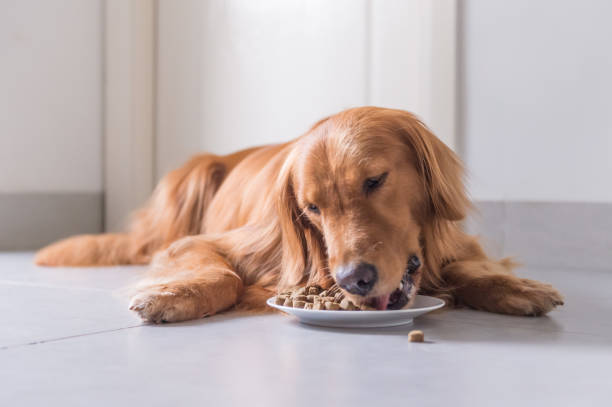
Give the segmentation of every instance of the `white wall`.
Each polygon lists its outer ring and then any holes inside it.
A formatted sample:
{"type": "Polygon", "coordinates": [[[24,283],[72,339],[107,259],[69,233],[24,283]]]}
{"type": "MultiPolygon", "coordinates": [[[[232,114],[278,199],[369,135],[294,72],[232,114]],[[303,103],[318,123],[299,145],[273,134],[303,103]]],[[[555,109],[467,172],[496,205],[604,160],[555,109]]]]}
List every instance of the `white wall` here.
{"type": "Polygon", "coordinates": [[[101,192],[102,188],[102,46],[101,31],[102,17],[100,0],[0,0],[0,193],[73,191],[101,192]]]}
{"type": "MultiPolygon", "coordinates": [[[[303,133],[320,118],[349,107],[372,104],[412,110],[421,116],[452,145],[453,118],[447,120],[448,109],[437,111],[430,93],[439,78],[430,74],[431,62],[440,56],[437,49],[432,49],[431,19],[438,15],[432,9],[429,0],[205,0],[167,1],[159,0],[158,8],[157,178],[199,151],[225,153],[259,144],[287,141],[303,133]]],[[[439,5],[455,4],[453,0],[440,0],[439,5]]]]}
{"type": "Polygon", "coordinates": [[[462,1],[463,51],[463,94],[461,103],[464,114],[465,156],[470,174],[472,196],[480,200],[574,201],[612,202],[612,2],[604,0],[514,0],[462,1]]]}

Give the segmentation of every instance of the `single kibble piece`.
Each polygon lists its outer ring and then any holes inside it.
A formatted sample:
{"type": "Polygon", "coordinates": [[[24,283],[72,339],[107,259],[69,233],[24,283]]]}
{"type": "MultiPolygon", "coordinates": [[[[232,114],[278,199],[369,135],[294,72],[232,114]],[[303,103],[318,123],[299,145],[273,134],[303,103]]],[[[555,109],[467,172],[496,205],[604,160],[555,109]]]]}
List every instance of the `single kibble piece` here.
{"type": "Polygon", "coordinates": [[[314,303],[312,309],[317,310],[325,310],[325,303],[321,301],[314,303]]]}
{"type": "Polygon", "coordinates": [[[325,309],[328,310],[338,310],[340,309],[340,305],[338,303],[330,302],[326,302],[325,305],[325,309]]]}
{"type": "Polygon", "coordinates": [[[304,309],[308,309],[312,310],[313,308],[313,304],[311,303],[305,303],[304,308],[304,309]]]}
{"type": "Polygon", "coordinates": [[[308,288],[307,294],[310,295],[318,295],[320,290],[319,289],[319,288],[315,286],[312,286],[308,288]]]}
{"type": "Polygon", "coordinates": [[[298,295],[294,295],[293,297],[294,301],[305,301],[307,300],[307,296],[302,294],[298,295]]]}
{"type": "Polygon", "coordinates": [[[424,342],[424,333],[420,330],[413,330],[409,332],[408,337],[409,341],[412,342],[424,342]]]}
{"type": "Polygon", "coordinates": [[[293,305],[293,299],[289,297],[287,298],[286,298],[283,304],[283,306],[292,307],[293,305]]]}
{"type": "Polygon", "coordinates": [[[353,303],[347,298],[344,298],[340,303],[340,308],[344,310],[353,310],[355,307],[353,303]]]}
{"type": "Polygon", "coordinates": [[[275,304],[278,305],[283,305],[286,300],[286,298],[282,298],[282,296],[276,296],[275,299],[275,304]]]}
{"type": "Polygon", "coordinates": [[[293,307],[296,308],[304,308],[304,307],[306,303],[305,301],[297,300],[294,299],[293,303],[293,307]]]}

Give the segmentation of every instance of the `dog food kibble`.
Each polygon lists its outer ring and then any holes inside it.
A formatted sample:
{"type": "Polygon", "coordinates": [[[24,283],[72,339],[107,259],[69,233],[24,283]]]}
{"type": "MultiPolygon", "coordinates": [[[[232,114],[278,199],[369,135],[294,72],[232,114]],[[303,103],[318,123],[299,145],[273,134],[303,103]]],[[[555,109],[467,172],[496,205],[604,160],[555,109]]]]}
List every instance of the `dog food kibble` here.
{"type": "Polygon", "coordinates": [[[424,340],[424,334],[422,331],[418,330],[413,330],[409,332],[408,337],[409,341],[412,342],[423,342],[424,340]]]}
{"type": "Polygon", "coordinates": [[[340,303],[340,308],[344,310],[353,310],[356,308],[354,304],[347,298],[344,298],[340,303]]]}
{"type": "Polygon", "coordinates": [[[308,295],[318,295],[320,290],[319,287],[315,286],[310,286],[307,291],[308,295]]]}
{"type": "Polygon", "coordinates": [[[325,310],[325,303],[321,301],[317,302],[315,302],[312,309],[317,310],[325,310]]]}
{"type": "Polygon", "coordinates": [[[328,289],[324,290],[319,286],[315,285],[311,285],[280,293],[274,300],[275,304],[289,307],[300,308],[308,310],[331,310],[354,311],[365,310],[369,311],[376,309],[366,304],[358,305],[346,298],[339,287],[335,285],[328,289]]]}

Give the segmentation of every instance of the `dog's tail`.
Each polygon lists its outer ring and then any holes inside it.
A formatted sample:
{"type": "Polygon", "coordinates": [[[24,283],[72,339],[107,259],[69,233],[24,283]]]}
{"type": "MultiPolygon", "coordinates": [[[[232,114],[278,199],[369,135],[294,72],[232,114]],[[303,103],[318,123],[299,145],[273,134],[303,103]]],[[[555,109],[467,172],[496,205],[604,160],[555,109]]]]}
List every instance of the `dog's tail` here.
{"type": "Polygon", "coordinates": [[[147,256],[140,256],[135,251],[134,243],[129,234],[103,234],[99,235],[80,235],[61,240],[46,247],[39,251],[35,257],[35,263],[39,265],[48,266],[96,266],[126,264],[146,264],[149,259],[147,256]]]}
{"type": "Polygon", "coordinates": [[[173,242],[185,236],[203,233],[204,216],[207,208],[225,177],[227,167],[224,162],[236,158],[232,157],[223,159],[212,155],[201,155],[194,158],[181,168],[173,171],[164,177],[145,206],[134,214],[128,232],[119,234],[85,235],[76,236],[55,243],[40,250],[35,257],[36,264],[48,266],[96,266],[126,264],[148,264],[156,251],[163,249],[173,242]]]}

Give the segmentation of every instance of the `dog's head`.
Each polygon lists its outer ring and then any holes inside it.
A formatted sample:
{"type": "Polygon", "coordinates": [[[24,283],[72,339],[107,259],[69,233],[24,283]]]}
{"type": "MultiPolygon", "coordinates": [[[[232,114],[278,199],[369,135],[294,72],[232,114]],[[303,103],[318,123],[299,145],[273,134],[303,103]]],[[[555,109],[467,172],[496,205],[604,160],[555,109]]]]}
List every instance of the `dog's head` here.
{"type": "Polygon", "coordinates": [[[380,309],[399,309],[410,303],[414,298],[427,267],[427,243],[428,229],[439,227],[440,223],[463,219],[468,204],[463,187],[461,166],[454,153],[438,139],[414,116],[404,111],[369,107],[344,111],[321,121],[293,145],[279,176],[279,199],[278,206],[283,239],[283,271],[281,284],[289,285],[301,282],[306,274],[311,283],[332,277],[352,301],[374,305],[380,309]]]}

